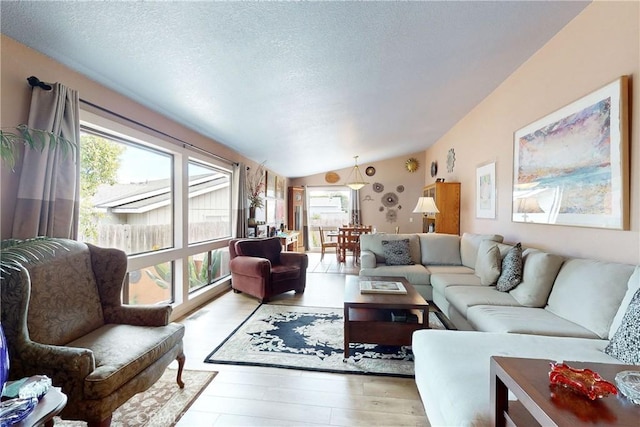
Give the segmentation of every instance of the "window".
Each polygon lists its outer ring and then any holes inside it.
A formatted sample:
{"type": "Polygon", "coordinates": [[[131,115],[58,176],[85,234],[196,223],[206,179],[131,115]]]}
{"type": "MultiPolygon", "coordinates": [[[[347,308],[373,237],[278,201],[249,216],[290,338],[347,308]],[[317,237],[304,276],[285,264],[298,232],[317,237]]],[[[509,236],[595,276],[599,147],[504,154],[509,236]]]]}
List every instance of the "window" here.
{"type": "Polygon", "coordinates": [[[123,302],[131,304],[173,303],[176,308],[186,304],[184,310],[189,310],[189,301],[225,282],[229,276],[229,255],[227,247],[231,233],[232,173],[230,165],[206,155],[124,126],[82,110],[81,142],[80,213],[79,239],[98,246],[119,248],[128,254],[128,276],[123,289],[123,302]]]}
{"type": "Polygon", "coordinates": [[[81,133],[81,205],[79,239],[99,246],[119,248],[129,254],[134,254],[165,249],[173,246],[173,184],[172,180],[173,160],[172,156],[157,150],[95,132],[85,128],[81,133]]]}
{"type": "Polygon", "coordinates": [[[189,186],[189,243],[196,243],[218,238],[231,237],[230,200],[230,173],[222,171],[192,160],[188,164],[189,186]]]}

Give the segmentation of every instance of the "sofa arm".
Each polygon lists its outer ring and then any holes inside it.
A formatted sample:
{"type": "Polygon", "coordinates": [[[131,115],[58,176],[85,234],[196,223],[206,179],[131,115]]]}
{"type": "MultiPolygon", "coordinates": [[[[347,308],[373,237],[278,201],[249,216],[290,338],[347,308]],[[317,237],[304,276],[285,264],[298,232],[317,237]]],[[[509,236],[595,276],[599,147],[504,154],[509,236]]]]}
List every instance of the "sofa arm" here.
{"type": "Polygon", "coordinates": [[[230,261],[230,271],[233,273],[251,277],[261,278],[269,276],[271,269],[271,264],[269,260],[265,258],[252,257],[248,256],[238,256],[230,261]]]}
{"type": "Polygon", "coordinates": [[[375,268],[377,264],[376,256],[375,255],[372,251],[364,250],[363,250],[360,255],[360,264],[361,268],[375,268]]]}
{"type": "Polygon", "coordinates": [[[16,368],[21,367],[27,372],[39,371],[50,376],[54,372],[59,372],[72,373],[75,377],[83,379],[96,369],[94,353],[90,349],[42,344],[31,341],[27,341],[18,346],[19,360],[16,360],[16,368]],[[30,362],[34,362],[32,369],[27,369],[31,366],[30,362]]]}
{"type": "Polygon", "coordinates": [[[298,266],[302,269],[306,269],[308,265],[308,258],[307,254],[294,252],[281,252],[280,256],[280,260],[281,264],[285,265],[289,265],[298,266]]]}
{"type": "Polygon", "coordinates": [[[173,308],[169,305],[142,305],[138,306],[124,305],[118,306],[108,306],[103,308],[104,312],[104,318],[106,323],[134,325],[135,326],[165,326],[169,324],[170,316],[173,308]]]}

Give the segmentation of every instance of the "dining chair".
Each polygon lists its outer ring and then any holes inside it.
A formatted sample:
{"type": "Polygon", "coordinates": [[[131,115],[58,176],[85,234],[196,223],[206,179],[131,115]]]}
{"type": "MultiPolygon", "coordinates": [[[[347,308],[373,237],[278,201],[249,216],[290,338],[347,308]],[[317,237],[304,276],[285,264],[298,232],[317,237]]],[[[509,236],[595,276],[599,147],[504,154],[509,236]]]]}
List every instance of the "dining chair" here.
{"type": "Polygon", "coordinates": [[[340,262],[346,262],[346,254],[348,250],[353,254],[354,265],[359,264],[360,247],[359,238],[361,234],[367,234],[371,233],[373,228],[370,224],[369,226],[362,226],[342,227],[339,229],[338,248],[340,255],[340,262]]]}
{"type": "Polygon", "coordinates": [[[333,248],[337,258],[338,256],[338,241],[327,241],[325,240],[327,236],[325,235],[325,231],[322,227],[318,227],[320,237],[321,247],[321,262],[325,254],[326,249],[333,248]]]}

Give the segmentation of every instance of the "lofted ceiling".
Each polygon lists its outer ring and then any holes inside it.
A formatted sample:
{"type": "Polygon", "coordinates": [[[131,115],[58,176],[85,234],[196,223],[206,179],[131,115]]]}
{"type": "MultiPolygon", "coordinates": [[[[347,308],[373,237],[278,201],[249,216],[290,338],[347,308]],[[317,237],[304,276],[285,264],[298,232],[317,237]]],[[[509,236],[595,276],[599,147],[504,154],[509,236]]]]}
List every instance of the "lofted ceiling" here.
{"type": "Polygon", "coordinates": [[[267,168],[287,177],[299,177],[351,166],[357,154],[361,164],[422,151],[430,146],[588,5],[588,1],[293,2],[215,2],[205,1],[121,2],[109,1],[69,2],[0,1],[2,33],[58,61],[88,77],[258,162],[266,161],[267,168]]]}

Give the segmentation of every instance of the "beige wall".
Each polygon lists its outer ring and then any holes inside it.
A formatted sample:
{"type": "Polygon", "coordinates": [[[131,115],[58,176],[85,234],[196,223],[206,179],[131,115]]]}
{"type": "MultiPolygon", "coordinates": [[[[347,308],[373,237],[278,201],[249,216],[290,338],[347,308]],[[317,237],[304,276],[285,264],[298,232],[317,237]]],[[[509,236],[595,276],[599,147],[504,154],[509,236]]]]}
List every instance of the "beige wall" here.
{"type": "MultiPolygon", "coordinates": [[[[1,87],[0,124],[4,130],[27,122],[31,90],[25,78],[34,75],[46,82],[60,82],[71,88],[78,90],[81,98],[122,115],[233,161],[243,161],[254,167],[255,163],[248,161],[233,151],[159,114],[152,111],[129,99],[73,71],[61,64],[3,35],[0,41],[1,61],[0,89],[1,87]]],[[[9,237],[13,218],[13,208],[17,190],[17,180],[20,170],[20,165],[16,165],[16,173],[12,172],[2,165],[1,169],[1,195],[0,199],[1,225],[0,234],[3,239],[9,237]]],[[[117,121],[119,120],[106,114],[105,117],[117,121]]],[[[124,124],[131,126],[126,120],[124,124]]]]}
{"type": "MultiPolygon", "coordinates": [[[[421,193],[427,167],[422,161],[424,152],[408,155],[371,163],[359,164],[362,173],[369,184],[360,190],[362,214],[362,224],[375,226],[378,232],[395,233],[395,227],[399,226],[401,233],[417,232],[421,231],[421,215],[411,213],[421,193]],[[396,209],[398,215],[396,222],[387,222],[386,215],[388,210],[382,203],[380,199],[389,192],[395,193],[398,197],[400,209],[396,209]],[[418,159],[420,165],[417,171],[410,173],[405,167],[406,160],[412,157],[418,159]],[[381,183],[384,187],[384,191],[379,193],[373,191],[373,183],[381,183]],[[372,165],[376,170],[375,175],[367,176],[364,169],[372,165]],[[404,191],[400,192],[396,190],[400,185],[404,186],[404,191]]],[[[334,184],[328,184],[325,180],[325,173],[301,178],[290,179],[290,184],[300,186],[321,186],[344,185],[353,167],[335,171],[340,176],[340,180],[334,184]]]]}
{"type": "Polygon", "coordinates": [[[500,233],[510,242],[522,241],[526,245],[548,249],[566,255],[610,260],[640,264],[640,108],[635,107],[640,99],[640,25],[640,2],[595,2],[589,6],[434,145],[426,151],[424,158],[425,164],[437,159],[441,172],[437,175],[449,181],[460,181],[462,190],[461,232],[500,233]],[[514,131],[562,107],[623,75],[630,75],[631,171],[630,188],[631,212],[630,231],[611,231],[600,229],[517,223],[511,222],[511,213],[513,138],[514,131]],[[475,172],[477,166],[490,161],[496,161],[498,190],[497,219],[475,219],[475,172]],[[453,173],[446,172],[446,156],[450,147],[455,149],[456,161],[453,173]]]}

